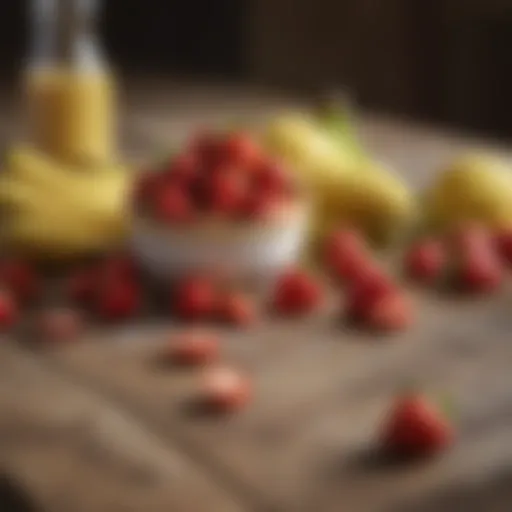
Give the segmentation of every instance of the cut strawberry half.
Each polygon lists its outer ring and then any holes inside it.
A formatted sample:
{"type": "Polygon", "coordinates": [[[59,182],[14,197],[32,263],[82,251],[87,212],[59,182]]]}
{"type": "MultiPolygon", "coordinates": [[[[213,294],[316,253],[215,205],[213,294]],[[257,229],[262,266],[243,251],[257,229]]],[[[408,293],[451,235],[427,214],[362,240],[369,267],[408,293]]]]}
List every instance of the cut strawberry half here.
{"type": "Polygon", "coordinates": [[[203,378],[203,384],[202,391],[205,405],[219,412],[233,412],[241,409],[250,401],[252,393],[250,382],[247,378],[231,368],[220,367],[205,371],[203,378]]]}

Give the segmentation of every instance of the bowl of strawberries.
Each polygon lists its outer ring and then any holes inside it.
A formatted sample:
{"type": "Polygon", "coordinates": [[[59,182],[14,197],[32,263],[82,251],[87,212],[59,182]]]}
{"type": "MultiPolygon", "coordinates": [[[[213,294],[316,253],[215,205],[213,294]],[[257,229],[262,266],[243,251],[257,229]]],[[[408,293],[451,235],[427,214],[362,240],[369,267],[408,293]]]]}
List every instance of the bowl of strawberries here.
{"type": "Polygon", "coordinates": [[[225,133],[209,132],[195,138],[179,153],[140,175],[134,192],[133,251],[145,268],[152,274],[161,278],[177,276],[186,273],[216,269],[243,277],[272,274],[297,261],[305,239],[308,221],[308,202],[293,174],[284,164],[266,153],[253,137],[246,133],[238,132],[225,133]]]}

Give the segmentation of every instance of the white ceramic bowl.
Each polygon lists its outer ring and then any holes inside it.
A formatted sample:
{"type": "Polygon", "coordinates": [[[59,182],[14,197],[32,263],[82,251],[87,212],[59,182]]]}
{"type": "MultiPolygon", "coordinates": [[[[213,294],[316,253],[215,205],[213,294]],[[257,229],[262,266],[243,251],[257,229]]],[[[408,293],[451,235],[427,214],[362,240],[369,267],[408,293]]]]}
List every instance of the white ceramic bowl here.
{"type": "Polygon", "coordinates": [[[276,214],[271,221],[260,223],[241,222],[237,223],[214,221],[198,225],[174,227],[164,226],[143,217],[136,217],[133,223],[132,250],[143,266],[149,273],[158,278],[171,278],[196,271],[220,268],[233,276],[247,278],[273,275],[285,267],[297,262],[306,237],[308,224],[308,208],[303,205],[296,205],[276,214]]]}

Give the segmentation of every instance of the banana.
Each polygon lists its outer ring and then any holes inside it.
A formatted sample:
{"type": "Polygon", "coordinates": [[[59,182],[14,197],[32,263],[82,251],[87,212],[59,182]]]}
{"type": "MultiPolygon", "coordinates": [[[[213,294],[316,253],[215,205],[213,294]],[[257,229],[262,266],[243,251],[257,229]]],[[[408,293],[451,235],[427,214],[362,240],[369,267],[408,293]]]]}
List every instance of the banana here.
{"type": "Polygon", "coordinates": [[[132,180],[128,173],[118,166],[99,168],[67,168],[29,148],[19,147],[13,150],[9,155],[7,168],[0,179],[0,206],[6,213],[0,235],[4,244],[27,252],[35,256],[56,257],[78,256],[105,249],[125,239],[128,231],[128,199],[131,192],[132,180]]]}

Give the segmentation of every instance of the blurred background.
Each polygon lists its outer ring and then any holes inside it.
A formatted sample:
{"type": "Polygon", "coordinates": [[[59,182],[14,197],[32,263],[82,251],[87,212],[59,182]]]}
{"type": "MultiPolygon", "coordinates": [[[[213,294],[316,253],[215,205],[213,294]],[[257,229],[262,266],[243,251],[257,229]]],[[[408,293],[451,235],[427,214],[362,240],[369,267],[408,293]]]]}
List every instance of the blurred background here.
{"type": "MultiPolygon", "coordinates": [[[[464,128],[505,138],[512,134],[512,99],[508,93],[512,88],[512,72],[508,62],[508,52],[512,44],[512,2],[507,0],[309,0],[105,0],[102,32],[112,61],[126,74],[162,75],[260,84],[298,91],[334,85],[347,87],[362,105],[373,109],[464,128]]],[[[27,25],[25,0],[1,0],[0,5],[0,67],[5,78],[13,76],[25,51],[27,25]]]]}

